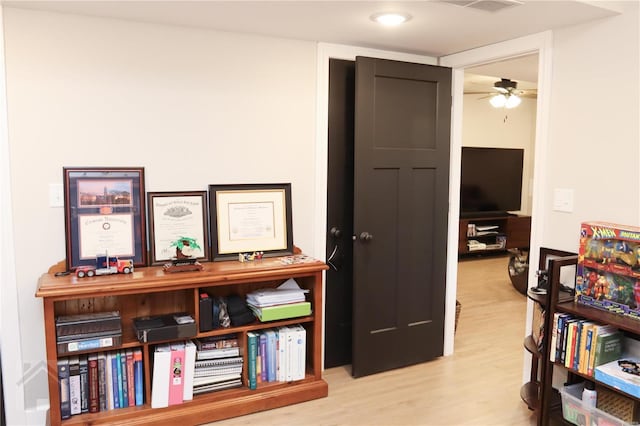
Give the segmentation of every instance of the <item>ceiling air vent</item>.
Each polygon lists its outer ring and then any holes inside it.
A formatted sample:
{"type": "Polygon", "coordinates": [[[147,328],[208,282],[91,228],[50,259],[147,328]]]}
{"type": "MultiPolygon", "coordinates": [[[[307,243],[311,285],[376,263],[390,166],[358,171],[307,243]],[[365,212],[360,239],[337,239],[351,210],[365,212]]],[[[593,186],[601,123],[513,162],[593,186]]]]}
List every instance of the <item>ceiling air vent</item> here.
{"type": "Polygon", "coordinates": [[[496,12],[513,6],[522,5],[524,1],[514,0],[443,0],[443,2],[452,4],[467,8],[471,8],[481,10],[488,12],[496,12]]]}

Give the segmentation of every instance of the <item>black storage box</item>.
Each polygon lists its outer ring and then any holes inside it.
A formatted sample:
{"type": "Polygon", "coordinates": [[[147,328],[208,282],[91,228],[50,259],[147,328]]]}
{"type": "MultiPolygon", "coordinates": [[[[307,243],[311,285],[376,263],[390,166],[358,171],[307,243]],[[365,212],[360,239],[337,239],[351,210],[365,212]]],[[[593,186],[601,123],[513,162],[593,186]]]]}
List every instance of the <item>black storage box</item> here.
{"type": "Polygon", "coordinates": [[[140,317],[133,319],[133,324],[134,330],[139,341],[144,343],[168,340],[183,339],[194,337],[197,333],[195,320],[187,313],[182,312],[163,315],[140,317]]]}

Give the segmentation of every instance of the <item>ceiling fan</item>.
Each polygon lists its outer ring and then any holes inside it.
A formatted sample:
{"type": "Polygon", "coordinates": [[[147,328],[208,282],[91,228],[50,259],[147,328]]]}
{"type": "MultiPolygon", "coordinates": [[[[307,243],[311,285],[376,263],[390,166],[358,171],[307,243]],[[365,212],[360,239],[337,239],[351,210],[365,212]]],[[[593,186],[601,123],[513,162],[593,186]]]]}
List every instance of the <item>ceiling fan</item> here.
{"type": "Polygon", "coordinates": [[[491,105],[497,108],[500,107],[513,108],[519,105],[521,101],[521,98],[537,98],[537,90],[533,89],[521,90],[517,88],[518,82],[505,78],[501,78],[501,80],[494,83],[493,87],[493,91],[485,92],[465,92],[465,94],[475,94],[486,95],[478,99],[490,98],[491,105]]]}

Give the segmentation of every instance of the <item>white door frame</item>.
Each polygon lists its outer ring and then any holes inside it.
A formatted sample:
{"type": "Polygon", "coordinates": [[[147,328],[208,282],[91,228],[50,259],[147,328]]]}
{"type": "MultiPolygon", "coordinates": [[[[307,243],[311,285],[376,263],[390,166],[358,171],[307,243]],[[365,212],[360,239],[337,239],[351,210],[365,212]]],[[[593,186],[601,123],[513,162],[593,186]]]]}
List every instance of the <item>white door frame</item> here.
{"type": "MultiPolygon", "coordinates": [[[[538,265],[538,249],[541,245],[542,233],[544,225],[544,208],[545,200],[543,190],[547,177],[546,163],[543,155],[547,151],[550,110],[552,63],[552,31],[544,32],[451,55],[440,58],[439,64],[453,68],[453,95],[450,194],[450,220],[457,223],[459,211],[460,163],[462,140],[462,116],[464,73],[465,68],[530,54],[537,53],[539,58],[538,65],[538,88],[534,156],[534,162],[531,235],[529,265],[538,265]]],[[[447,286],[447,314],[455,312],[455,300],[457,277],[457,254],[458,228],[453,229],[450,225],[448,253],[447,286]]],[[[528,299],[527,310],[527,317],[524,334],[530,334],[533,303],[528,299]]],[[[530,368],[530,355],[523,350],[524,354],[523,382],[528,379],[530,368]]],[[[445,339],[444,355],[453,353],[453,339],[445,339]]],[[[535,282],[535,268],[529,268],[528,283],[535,282]]],[[[449,327],[445,329],[445,338],[450,335],[452,319],[449,314],[447,318],[449,327]]]]}

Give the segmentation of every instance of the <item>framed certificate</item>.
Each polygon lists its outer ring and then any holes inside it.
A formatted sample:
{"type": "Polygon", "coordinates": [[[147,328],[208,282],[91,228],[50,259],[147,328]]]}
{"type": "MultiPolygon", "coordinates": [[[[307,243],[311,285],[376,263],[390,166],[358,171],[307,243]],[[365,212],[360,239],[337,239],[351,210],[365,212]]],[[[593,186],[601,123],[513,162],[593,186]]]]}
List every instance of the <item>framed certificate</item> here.
{"type": "Polygon", "coordinates": [[[291,211],[291,184],[249,184],[247,185],[209,185],[209,197],[211,221],[212,241],[212,260],[238,259],[238,253],[264,252],[264,256],[276,256],[293,254],[292,218],[291,211]]]}
{"type": "Polygon", "coordinates": [[[194,191],[192,192],[151,192],[147,194],[150,248],[150,264],[158,265],[182,258],[190,258],[202,261],[208,261],[210,257],[209,241],[207,191],[194,191]]]}
{"type": "Polygon", "coordinates": [[[88,265],[95,265],[96,256],[105,254],[133,260],[135,266],[147,266],[145,214],[144,183],[144,168],[80,168],[64,167],[63,171],[66,239],[66,269],[72,271],[79,266],[88,265]]]}

